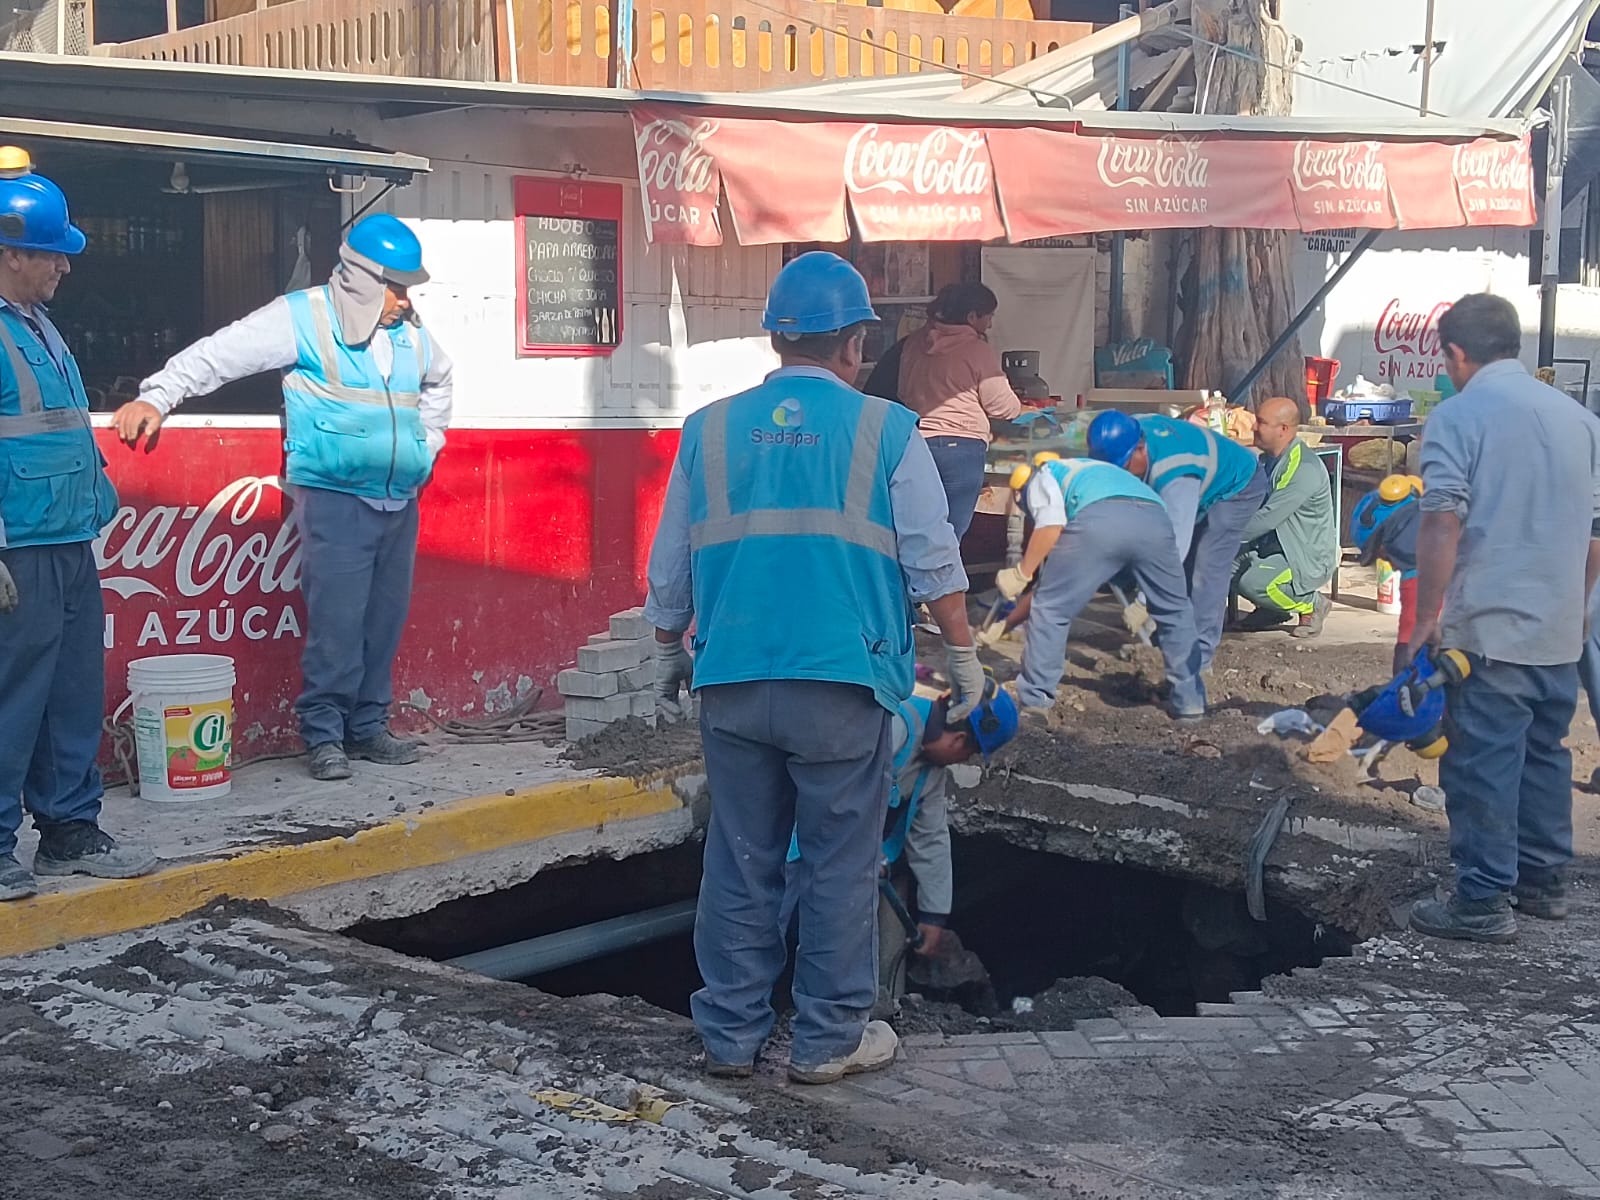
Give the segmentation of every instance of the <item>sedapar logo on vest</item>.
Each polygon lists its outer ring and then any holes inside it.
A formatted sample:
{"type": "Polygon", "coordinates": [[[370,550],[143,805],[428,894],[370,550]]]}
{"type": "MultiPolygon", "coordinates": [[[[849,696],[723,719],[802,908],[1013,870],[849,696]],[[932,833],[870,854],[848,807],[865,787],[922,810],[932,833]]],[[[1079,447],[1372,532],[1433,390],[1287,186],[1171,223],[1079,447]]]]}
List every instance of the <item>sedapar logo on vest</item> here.
{"type": "Polygon", "coordinates": [[[772,423],[779,427],[776,431],[753,427],[750,432],[752,444],[800,446],[815,446],[821,442],[820,436],[800,429],[804,422],[803,408],[797,399],[787,397],[775,407],[771,416],[772,423]]]}

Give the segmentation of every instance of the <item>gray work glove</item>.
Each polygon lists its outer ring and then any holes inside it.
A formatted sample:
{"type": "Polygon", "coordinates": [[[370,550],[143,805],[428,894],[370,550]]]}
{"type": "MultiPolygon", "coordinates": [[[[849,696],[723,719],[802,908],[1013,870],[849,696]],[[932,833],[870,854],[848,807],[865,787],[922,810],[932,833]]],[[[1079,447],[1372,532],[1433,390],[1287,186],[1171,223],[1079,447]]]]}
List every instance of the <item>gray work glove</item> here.
{"type": "Polygon", "coordinates": [[[20,601],[19,593],[11,573],[4,563],[0,561],[0,614],[13,612],[18,606],[20,601]]]}
{"type": "Polygon", "coordinates": [[[986,684],[986,677],[975,646],[957,646],[945,643],[947,675],[952,688],[952,697],[946,719],[951,723],[963,722],[976,708],[983,698],[986,684]]]}
{"type": "Polygon", "coordinates": [[[692,683],[693,661],[680,636],[671,642],[655,641],[653,649],[655,676],[656,710],[658,721],[672,722],[688,714],[692,703],[688,694],[679,694],[692,683]]]}

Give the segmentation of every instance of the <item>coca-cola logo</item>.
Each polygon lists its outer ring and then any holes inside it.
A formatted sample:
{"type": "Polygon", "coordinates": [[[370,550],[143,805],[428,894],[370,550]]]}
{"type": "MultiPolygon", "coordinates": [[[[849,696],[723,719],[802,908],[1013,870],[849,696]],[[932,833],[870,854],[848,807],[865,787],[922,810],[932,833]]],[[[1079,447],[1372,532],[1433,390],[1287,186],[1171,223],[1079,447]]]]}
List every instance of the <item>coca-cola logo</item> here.
{"type": "Polygon", "coordinates": [[[990,189],[990,168],[983,133],[939,127],[921,132],[921,136],[896,137],[896,130],[885,131],[878,123],[863,125],[849,140],[845,164],[846,187],[856,195],[880,190],[899,195],[955,197],[985,195],[990,189]]]}
{"type": "Polygon", "coordinates": [[[702,121],[693,126],[683,121],[656,119],[641,127],[635,135],[641,181],[646,189],[654,192],[686,194],[710,193],[717,187],[716,161],[705,148],[704,141],[716,132],[719,123],[711,120],[702,121]]]}
{"type": "Polygon", "coordinates": [[[1199,141],[1175,136],[1156,139],[1103,138],[1097,158],[1097,171],[1103,183],[1110,188],[1136,186],[1175,190],[1203,190],[1207,188],[1210,160],[1202,151],[1199,141]]]}
{"type": "Polygon", "coordinates": [[[262,529],[245,532],[255,522],[267,489],[282,490],[277,476],[245,476],[225,486],[203,506],[154,505],[141,511],[123,506],[96,540],[95,551],[101,572],[121,572],[102,575],[101,586],[125,599],[142,594],[173,601],[216,593],[230,598],[248,590],[265,595],[298,589],[301,555],[298,521],[284,520],[270,535],[262,529]],[[173,596],[169,596],[149,578],[171,562],[173,596]]]}
{"type": "Polygon", "coordinates": [[[1521,143],[1473,143],[1456,147],[1453,153],[1453,171],[1461,189],[1478,188],[1504,192],[1525,191],[1531,186],[1531,163],[1521,143]]]}
{"type": "Polygon", "coordinates": [[[1380,158],[1380,146],[1375,142],[1321,143],[1302,140],[1296,143],[1293,158],[1293,184],[1300,192],[1323,190],[1383,192],[1387,187],[1386,170],[1380,158]]]}
{"type": "Polygon", "coordinates": [[[1439,320],[1451,306],[1451,302],[1439,302],[1426,311],[1406,309],[1398,298],[1389,300],[1380,314],[1374,330],[1374,345],[1379,354],[1406,353],[1426,357],[1438,355],[1441,351],[1438,329],[1439,320]]]}

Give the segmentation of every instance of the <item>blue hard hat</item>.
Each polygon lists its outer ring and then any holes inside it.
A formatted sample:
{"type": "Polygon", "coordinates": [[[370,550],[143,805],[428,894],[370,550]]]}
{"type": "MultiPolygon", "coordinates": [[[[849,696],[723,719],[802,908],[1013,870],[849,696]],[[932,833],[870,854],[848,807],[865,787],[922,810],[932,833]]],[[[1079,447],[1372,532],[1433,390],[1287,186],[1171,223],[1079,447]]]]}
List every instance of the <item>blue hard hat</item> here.
{"type": "Polygon", "coordinates": [[[1020,716],[1016,702],[1012,695],[997,685],[992,675],[987,675],[983,700],[969,717],[970,726],[981,753],[986,760],[1013,739],[1018,732],[1020,716]]]}
{"type": "Polygon", "coordinates": [[[770,290],[762,323],[763,330],[784,335],[792,340],[806,335],[832,333],[865,322],[879,320],[873,309],[865,280],[851,264],[831,252],[813,251],[799,256],[784,266],[775,278],[770,290]]]}
{"type": "Polygon", "coordinates": [[[386,280],[402,286],[412,286],[427,282],[429,276],[422,263],[422,250],[419,238],[404,222],[389,214],[375,214],[363,218],[350,228],[345,240],[344,249],[365,260],[386,280]]]}
{"type": "Polygon", "coordinates": [[[1094,458],[1124,468],[1143,437],[1143,431],[1135,419],[1119,411],[1109,410],[1098,414],[1090,424],[1087,437],[1089,453],[1094,458]]]}
{"type": "Polygon", "coordinates": [[[70,222],[66,197],[57,185],[32,171],[31,162],[26,153],[13,147],[0,147],[0,245],[21,249],[75,255],[84,251],[86,236],[70,222]]]}

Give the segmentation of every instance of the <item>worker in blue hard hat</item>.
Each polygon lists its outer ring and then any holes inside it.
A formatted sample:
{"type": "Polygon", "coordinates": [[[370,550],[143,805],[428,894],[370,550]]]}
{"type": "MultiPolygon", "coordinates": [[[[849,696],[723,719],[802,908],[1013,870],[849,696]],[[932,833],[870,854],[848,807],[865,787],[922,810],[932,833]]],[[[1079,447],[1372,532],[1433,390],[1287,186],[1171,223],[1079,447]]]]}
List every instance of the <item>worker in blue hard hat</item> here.
{"type": "Polygon", "coordinates": [[[143,875],[158,865],[153,852],[117,841],[98,827],[103,788],[96,762],[101,739],[104,695],[103,610],[93,540],[117,512],[118,501],[91,431],[88,400],[77,366],[46,310],[86,238],[70,221],[66,198],[56,184],[33,172],[28,154],[14,147],[0,147],[0,901],[22,898],[36,892],[35,876],[82,873],[115,879],[143,875]],[[25,807],[40,835],[32,872],[20,864],[15,849],[25,807]]]}
{"type": "Polygon", "coordinates": [[[782,365],[757,386],[698,411],[686,420],[650,558],[646,615],[656,627],[657,712],[669,718],[687,704],[680,691],[691,682],[700,699],[700,724],[712,803],[694,944],[704,986],[691,1001],[712,1074],[747,1076],[773,1025],[772,992],[787,959],[778,923],[791,829],[807,864],[799,895],[800,933],[793,987],[796,1010],[789,1074],[800,1083],[822,1083],[891,1063],[898,1043],[887,1024],[868,1021],[876,996],[876,877],[892,756],[891,721],[915,683],[910,602],[926,602],[943,635],[953,696],[948,719],[961,723],[983,699],[985,680],[966,615],[966,580],[936,467],[911,410],[855,391],[866,327],[876,319],[862,276],[838,255],[812,251],[788,263],[773,281],[762,322],[782,365]],[[682,639],[693,623],[693,660],[682,639]]]}
{"type": "Polygon", "coordinates": [[[302,536],[301,581],[307,612],[302,691],[295,705],[313,779],[336,780],[351,776],[351,758],[392,765],[412,764],[420,756],[416,743],[398,738],[388,730],[393,664],[408,614],[417,546],[418,496],[444,443],[453,400],[451,361],[417,316],[408,289],[427,281],[419,238],[405,223],[387,213],[364,217],[349,229],[330,283],[279,298],[181,352],[141,385],[139,397],[117,411],[115,425],[126,444],[153,449],[164,419],[183,401],[263,371],[284,371],[286,473],[302,536]]]}
{"type": "Polygon", "coordinates": [[[1180,559],[1184,561],[1197,634],[1201,669],[1208,669],[1221,638],[1231,583],[1246,527],[1267,496],[1268,485],[1257,458],[1250,450],[1201,426],[1159,415],[1132,417],[1112,409],[1098,414],[1090,424],[1087,443],[1092,457],[1121,466],[1151,486],[1166,507],[1176,539],[1180,559]]]}

